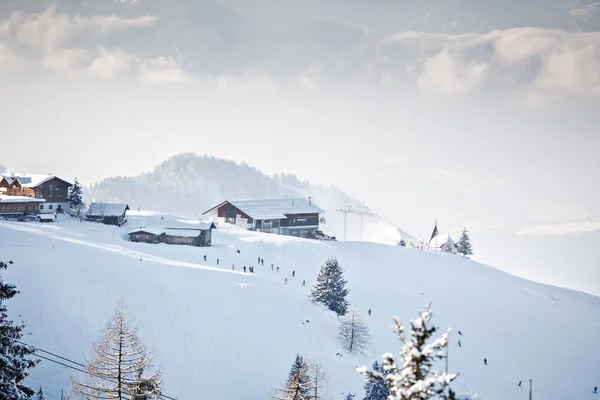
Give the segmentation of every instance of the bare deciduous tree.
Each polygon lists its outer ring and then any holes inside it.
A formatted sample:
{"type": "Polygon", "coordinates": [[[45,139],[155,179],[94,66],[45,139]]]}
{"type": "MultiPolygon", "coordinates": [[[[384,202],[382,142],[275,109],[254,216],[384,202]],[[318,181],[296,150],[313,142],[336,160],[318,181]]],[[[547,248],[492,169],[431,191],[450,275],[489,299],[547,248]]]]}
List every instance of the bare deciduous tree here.
{"type": "Polygon", "coordinates": [[[311,396],[310,398],[315,400],[324,399],[327,394],[325,387],[325,385],[329,377],[325,368],[318,360],[316,360],[309,363],[309,376],[311,383],[311,389],[310,387],[311,396]]]}
{"type": "Polygon", "coordinates": [[[371,337],[368,328],[361,318],[355,307],[353,305],[348,311],[346,315],[340,318],[340,333],[344,349],[352,353],[357,352],[365,355],[371,343],[371,337]]]}
{"type": "Polygon", "coordinates": [[[72,387],[76,398],[80,397],[86,399],[143,400],[152,399],[155,395],[160,394],[161,375],[158,371],[148,375],[147,371],[151,366],[152,356],[139,339],[137,331],[127,314],[125,306],[120,304],[104,330],[100,343],[95,345],[93,358],[86,368],[87,373],[84,380],[80,382],[72,378],[72,387]]]}

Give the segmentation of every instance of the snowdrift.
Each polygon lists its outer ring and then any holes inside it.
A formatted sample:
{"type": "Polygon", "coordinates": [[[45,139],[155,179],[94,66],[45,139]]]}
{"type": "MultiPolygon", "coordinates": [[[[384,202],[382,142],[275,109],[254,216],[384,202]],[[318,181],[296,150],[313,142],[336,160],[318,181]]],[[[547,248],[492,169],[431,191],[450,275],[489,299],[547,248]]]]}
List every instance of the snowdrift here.
{"type": "MultiPolygon", "coordinates": [[[[328,393],[333,400],[350,391],[362,394],[363,379],[354,368],[379,360],[383,352],[397,353],[401,347],[390,330],[393,314],[408,322],[427,301],[433,300],[434,323],[443,329],[452,327],[449,370],[462,373],[454,385],[459,393],[481,399],[501,400],[527,398],[527,389],[516,384],[533,376],[535,397],[547,399],[593,399],[592,388],[599,383],[600,369],[596,352],[600,336],[600,298],[586,294],[531,282],[457,256],[364,242],[321,242],[243,231],[222,227],[213,232],[213,248],[129,243],[125,232],[143,226],[166,226],[177,218],[153,213],[132,213],[124,227],[105,226],[64,217],[51,224],[0,222],[0,258],[16,262],[3,276],[16,284],[22,293],[8,304],[11,317],[28,322],[26,342],[80,362],[84,360],[119,300],[124,299],[139,327],[143,341],[156,352],[155,364],[164,372],[164,393],[179,399],[263,399],[285,380],[296,352],[321,361],[329,371],[328,393]],[[330,256],[336,256],[345,271],[351,290],[349,299],[363,315],[374,339],[369,356],[336,355],[341,349],[335,315],[311,303],[307,294],[321,264],[330,256]],[[255,274],[241,273],[242,266],[255,266],[255,274]],[[280,267],[280,273],[271,270],[271,264],[280,267]],[[257,265],[257,257],[264,258],[264,265],[257,265]]],[[[75,372],[45,361],[32,371],[29,382],[34,388],[41,384],[50,399],[60,398],[60,389],[69,390],[69,375],[75,372]]]]}

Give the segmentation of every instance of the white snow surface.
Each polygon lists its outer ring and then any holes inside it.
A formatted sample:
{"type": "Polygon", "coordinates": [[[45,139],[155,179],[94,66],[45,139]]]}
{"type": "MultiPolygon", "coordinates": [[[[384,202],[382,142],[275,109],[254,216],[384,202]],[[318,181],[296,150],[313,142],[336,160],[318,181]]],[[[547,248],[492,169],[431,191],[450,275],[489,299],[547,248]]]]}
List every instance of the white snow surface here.
{"type": "MultiPolygon", "coordinates": [[[[387,351],[397,356],[401,346],[391,328],[394,314],[406,323],[418,316],[417,311],[432,299],[433,323],[441,328],[439,335],[452,326],[449,366],[452,373],[461,372],[453,387],[461,394],[491,400],[527,398],[527,388],[516,384],[533,376],[535,399],[595,399],[592,390],[600,375],[597,351],[600,335],[600,297],[528,281],[455,255],[366,242],[323,242],[238,230],[221,226],[213,232],[213,246],[208,248],[127,242],[127,232],[139,226],[166,225],[182,219],[150,212],[131,213],[127,224],[120,228],[60,216],[54,224],[0,222],[0,259],[15,261],[7,270],[0,273],[5,280],[16,284],[21,293],[7,303],[11,319],[27,321],[25,341],[41,348],[78,361],[89,358],[93,346],[120,298],[126,302],[139,327],[142,340],[156,352],[155,364],[163,371],[165,394],[181,399],[266,399],[273,388],[283,384],[296,353],[321,360],[331,376],[327,386],[331,398],[342,398],[349,390],[361,394],[364,379],[355,369],[380,359],[387,351]],[[342,351],[336,316],[309,301],[308,292],[319,268],[328,256],[337,256],[350,286],[349,301],[359,309],[374,338],[368,356],[353,356],[342,351]],[[255,274],[241,273],[242,266],[255,266],[255,274]],[[271,263],[280,267],[280,273],[271,271],[271,263]],[[256,264],[257,257],[264,258],[264,266],[256,264]]],[[[49,400],[60,399],[60,389],[69,389],[69,375],[74,372],[43,360],[32,372],[28,382],[35,389],[41,384],[49,400]]]]}

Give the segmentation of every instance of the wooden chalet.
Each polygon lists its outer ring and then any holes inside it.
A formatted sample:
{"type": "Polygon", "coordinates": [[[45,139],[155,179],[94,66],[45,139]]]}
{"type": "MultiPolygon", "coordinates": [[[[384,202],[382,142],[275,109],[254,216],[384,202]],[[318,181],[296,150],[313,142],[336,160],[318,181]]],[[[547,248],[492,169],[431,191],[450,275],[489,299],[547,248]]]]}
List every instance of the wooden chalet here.
{"type": "Polygon", "coordinates": [[[38,205],[40,213],[61,213],[70,211],[70,207],[68,201],[68,194],[71,183],[54,175],[26,174],[5,174],[0,176],[0,195],[13,196],[18,196],[46,200],[38,205]]]}
{"type": "Polygon", "coordinates": [[[91,203],[86,214],[86,219],[90,221],[95,221],[109,225],[122,226],[127,220],[126,211],[131,209],[127,204],[117,203],[91,203]]]}
{"type": "Polygon", "coordinates": [[[228,200],[221,203],[203,213],[218,218],[219,222],[232,224],[245,229],[269,233],[300,237],[308,237],[319,229],[320,216],[324,211],[313,203],[310,198],[286,198],[284,199],[237,200],[228,200]]]}
{"type": "Polygon", "coordinates": [[[212,242],[212,230],[217,228],[213,222],[209,223],[192,224],[193,228],[184,227],[176,228],[158,228],[152,227],[144,228],[140,228],[129,232],[129,240],[133,242],[156,243],[163,243],[177,245],[185,245],[203,247],[211,246],[212,242]]]}
{"type": "Polygon", "coordinates": [[[39,199],[22,196],[16,196],[0,194],[0,216],[9,217],[21,217],[30,214],[39,214],[41,205],[46,201],[43,199],[39,199]]]}

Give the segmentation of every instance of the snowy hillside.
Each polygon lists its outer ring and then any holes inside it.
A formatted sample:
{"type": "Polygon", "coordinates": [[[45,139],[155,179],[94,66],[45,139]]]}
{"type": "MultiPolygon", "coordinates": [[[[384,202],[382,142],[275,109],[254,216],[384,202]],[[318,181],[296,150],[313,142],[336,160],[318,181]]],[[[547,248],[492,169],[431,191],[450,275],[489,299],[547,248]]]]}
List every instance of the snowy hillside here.
{"type": "MultiPolygon", "coordinates": [[[[344,235],[343,215],[335,211],[342,205],[356,206],[362,203],[335,187],[319,185],[300,180],[294,175],[285,175],[268,176],[253,167],[218,158],[187,153],[174,156],[157,166],[150,172],[132,177],[111,177],[93,184],[85,191],[86,201],[124,202],[129,204],[132,209],[143,208],[193,218],[200,218],[203,212],[226,200],[296,197],[312,197],[319,206],[326,211],[326,223],[321,226],[325,233],[342,239],[344,235]]],[[[401,239],[419,241],[415,237],[401,230],[379,217],[364,217],[362,240],[392,244],[396,243],[401,239]]],[[[347,224],[347,239],[352,240],[360,240],[360,216],[349,214],[347,224]]]]}
{"type": "MultiPolygon", "coordinates": [[[[2,277],[17,284],[22,293],[8,304],[11,316],[27,320],[27,342],[76,360],[84,360],[119,299],[125,300],[139,325],[142,338],[156,353],[156,364],[164,371],[164,393],[179,399],[266,399],[271,389],[283,383],[296,352],[323,361],[331,377],[328,386],[330,398],[339,400],[349,390],[360,393],[363,381],[354,368],[378,360],[382,352],[397,352],[400,346],[390,329],[393,314],[407,322],[429,300],[433,300],[434,321],[437,326],[455,328],[451,337],[450,370],[461,373],[455,386],[459,393],[486,400],[526,399],[526,389],[515,385],[533,376],[535,399],[595,399],[590,389],[599,382],[600,368],[595,350],[600,336],[600,299],[586,294],[534,283],[457,256],[363,242],[321,242],[221,228],[214,232],[212,248],[130,243],[124,239],[126,231],[143,226],[161,226],[174,217],[132,212],[128,224],[120,228],[89,223],[65,217],[52,224],[0,222],[0,259],[15,261],[2,277]],[[362,312],[374,338],[369,356],[335,355],[341,349],[335,316],[310,302],[307,293],[320,266],[327,256],[337,256],[346,273],[351,291],[348,299],[362,312]],[[255,265],[255,274],[240,273],[242,265],[255,265]],[[459,328],[462,332],[462,349],[457,346],[459,328]],[[271,262],[282,269],[279,273],[270,270],[271,262]],[[257,256],[264,258],[265,266],[256,265],[257,256]]],[[[30,378],[31,386],[43,385],[52,400],[68,387],[70,371],[46,362],[36,367],[30,378]]]]}

